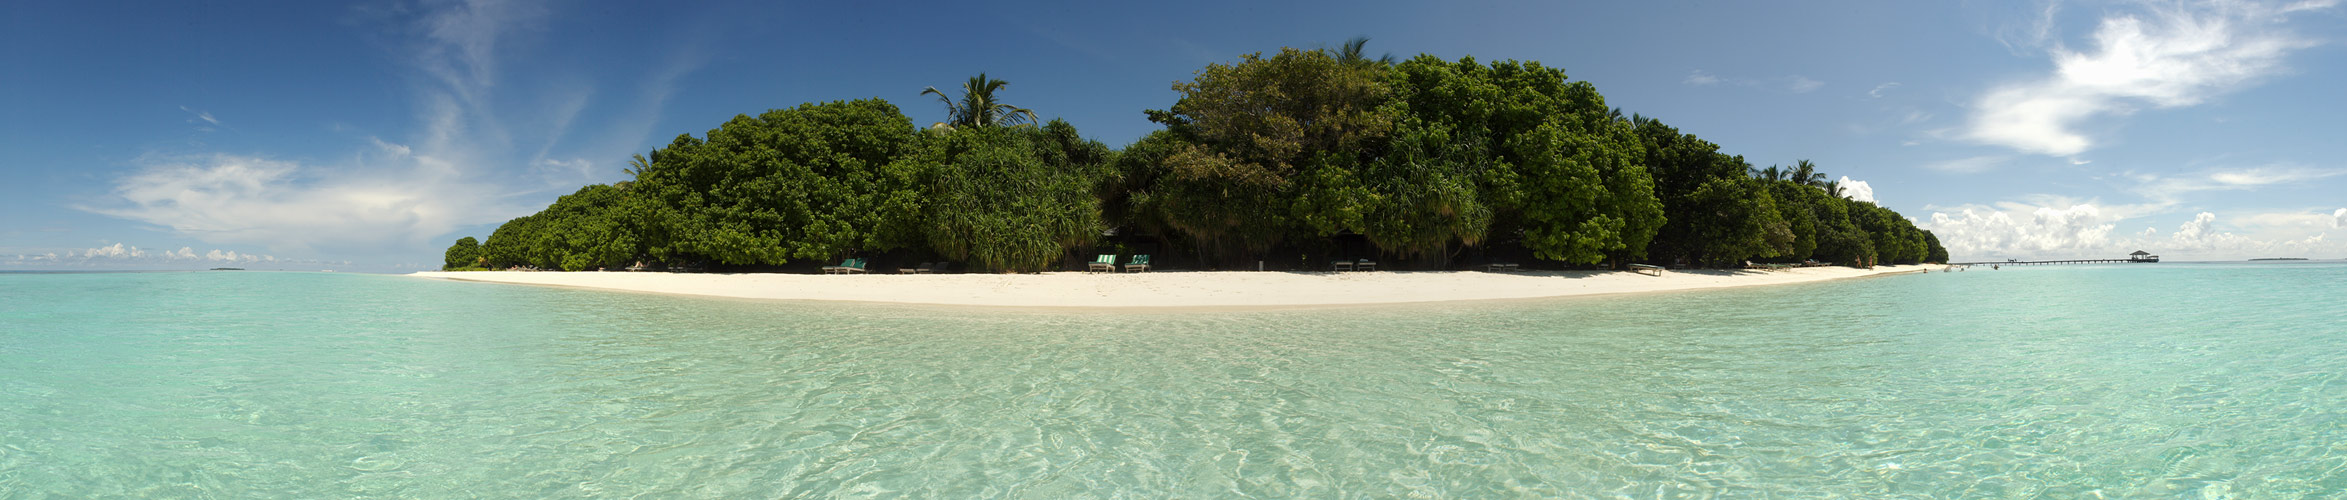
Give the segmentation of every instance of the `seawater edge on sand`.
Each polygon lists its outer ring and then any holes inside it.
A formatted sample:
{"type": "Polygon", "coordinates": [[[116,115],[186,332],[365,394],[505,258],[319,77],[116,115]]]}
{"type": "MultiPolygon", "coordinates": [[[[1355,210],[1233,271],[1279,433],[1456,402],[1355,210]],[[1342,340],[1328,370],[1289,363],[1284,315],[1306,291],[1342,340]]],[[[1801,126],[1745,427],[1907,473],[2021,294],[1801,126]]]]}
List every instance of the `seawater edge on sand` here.
{"type": "Polygon", "coordinates": [[[1362,273],[1217,271],[1093,274],[1073,272],[1012,275],[990,274],[907,275],[691,274],[611,272],[418,272],[408,276],[461,281],[739,299],[1039,310],[1145,310],[1149,311],[1311,309],[1459,302],[1498,302],[1587,296],[1701,290],[1800,283],[1929,272],[1931,266],[1911,265],[1862,269],[1831,267],[1775,271],[1723,270],[1675,271],[1656,277],[1621,271],[1585,271],[1494,273],[1475,271],[1393,271],[1362,273]]]}

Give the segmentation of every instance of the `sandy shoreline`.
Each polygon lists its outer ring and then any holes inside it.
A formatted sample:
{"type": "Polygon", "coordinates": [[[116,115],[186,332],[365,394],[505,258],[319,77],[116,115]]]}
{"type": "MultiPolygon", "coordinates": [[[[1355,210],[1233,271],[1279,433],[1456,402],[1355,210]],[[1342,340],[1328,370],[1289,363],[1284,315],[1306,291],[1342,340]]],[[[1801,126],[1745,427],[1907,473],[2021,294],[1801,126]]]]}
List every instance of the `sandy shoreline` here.
{"type": "Polygon", "coordinates": [[[1871,270],[1836,267],[1803,268],[1775,271],[1739,270],[1670,271],[1658,276],[1612,271],[1486,273],[1468,271],[1325,273],[1291,272],[1154,272],[1121,274],[1066,272],[1019,275],[981,274],[906,275],[700,274],[605,272],[418,272],[409,276],[454,280],[755,299],[865,302],[1002,307],[1109,307],[1113,308],[1319,306],[1518,299],[1723,288],[1798,283],[1927,271],[1929,266],[1881,266],[1871,270]]]}

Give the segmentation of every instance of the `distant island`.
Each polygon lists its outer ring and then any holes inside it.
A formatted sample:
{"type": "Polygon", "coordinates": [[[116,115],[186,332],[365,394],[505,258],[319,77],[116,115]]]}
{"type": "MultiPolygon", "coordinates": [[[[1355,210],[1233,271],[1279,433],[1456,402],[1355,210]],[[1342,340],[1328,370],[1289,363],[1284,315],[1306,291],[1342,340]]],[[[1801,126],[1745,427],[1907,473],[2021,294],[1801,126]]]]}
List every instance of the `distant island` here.
{"type": "Polygon", "coordinates": [[[483,240],[464,236],[446,251],[446,269],[642,270],[808,272],[837,261],[835,268],[911,268],[945,262],[952,268],[993,273],[1084,269],[1087,262],[1149,262],[1158,269],[1324,270],[1377,259],[1385,269],[1457,269],[1493,265],[1545,269],[1625,269],[1632,265],[1733,269],[1826,264],[1856,267],[1948,261],[1946,249],[1907,217],[1850,193],[1807,160],[1763,168],[1660,121],[1609,107],[1593,85],[1535,61],[1365,56],[1360,38],[1336,49],[1247,54],[1199,69],[1192,80],[1171,85],[1178,99],[1163,109],[1135,110],[1163,127],[1118,150],[1080,136],[1075,126],[998,100],[1007,83],[980,73],[961,86],[959,98],[931,86],[917,95],[941,101],[949,120],[923,127],[882,98],[815,103],[735,117],[698,137],[687,134],[630,162],[627,181],[583,187],[536,214],[508,221],[483,240]]]}
{"type": "Polygon", "coordinates": [[[217,267],[209,270],[216,271],[239,271],[244,270],[243,268],[229,267],[217,267]]]}
{"type": "Polygon", "coordinates": [[[2310,259],[2304,258],[2254,258],[2249,261],[2304,261],[2310,259]]]}

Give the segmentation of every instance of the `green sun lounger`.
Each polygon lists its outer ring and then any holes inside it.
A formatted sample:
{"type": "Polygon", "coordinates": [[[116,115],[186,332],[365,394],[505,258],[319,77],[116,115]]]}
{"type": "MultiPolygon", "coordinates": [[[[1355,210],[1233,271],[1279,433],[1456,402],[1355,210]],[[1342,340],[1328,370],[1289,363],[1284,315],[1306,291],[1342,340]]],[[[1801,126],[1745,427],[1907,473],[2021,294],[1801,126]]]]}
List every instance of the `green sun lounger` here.
{"type": "Polygon", "coordinates": [[[824,274],[852,274],[867,273],[866,260],[862,258],[848,258],[838,265],[834,266],[827,266],[822,268],[824,274]]]}

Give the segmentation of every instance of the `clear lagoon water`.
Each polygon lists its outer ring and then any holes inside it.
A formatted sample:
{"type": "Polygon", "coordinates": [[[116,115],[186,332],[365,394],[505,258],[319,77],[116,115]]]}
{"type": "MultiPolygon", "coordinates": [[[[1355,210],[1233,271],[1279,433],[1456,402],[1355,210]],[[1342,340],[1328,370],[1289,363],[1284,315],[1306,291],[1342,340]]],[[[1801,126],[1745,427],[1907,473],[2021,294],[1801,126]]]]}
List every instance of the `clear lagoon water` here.
{"type": "Polygon", "coordinates": [[[0,498],[522,498],[555,497],[732,498],[2310,498],[2347,496],[2347,264],[2329,263],[2163,264],[1973,270],[1775,287],[1525,301],[1270,311],[1100,312],[745,301],[436,281],[398,276],[247,272],[0,275],[0,498]]]}

